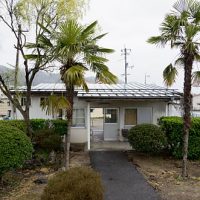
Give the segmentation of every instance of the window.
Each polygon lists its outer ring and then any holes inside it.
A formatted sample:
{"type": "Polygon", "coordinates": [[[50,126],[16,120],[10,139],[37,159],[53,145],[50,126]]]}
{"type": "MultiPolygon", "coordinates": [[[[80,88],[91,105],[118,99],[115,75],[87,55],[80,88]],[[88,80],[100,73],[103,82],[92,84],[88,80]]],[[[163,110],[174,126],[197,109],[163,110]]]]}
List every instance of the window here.
{"type": "Polygon", "coordinates": [[[137,109],[125,109],[125,119],[124,124],[127,125],[137,125],[137,109]]]}
{"type": "Polygon", "coordinates": [[[25,106],[26,104],[26,97],[22,97],[21,100],[21,106],[25,106]]]}
{"type": "Polygon", "coordinates": [[[8,110],[8,117],[11,117],[11,110],[8,110]]]}
{"type": "Polygon", "coordinates": [[[62,119],[63,115],[63,111],[64,110],[60,109],[58,111],[58,119],[62,119]]]}
{"type": "Polygon", "coordinates": [[[45,105],[43,104],[47,104],[48,100],[48,97],[41,97],[40,100],[40,106],[45,105]]]}
{"type": "Polygon", "coordinates": [[[105,123],[117,123],[118,121],[118,110],[116,109],[105,109],[105,123]]]}
{"type": "MultiPolygon", "coordinates": [[[[26,105],[26,101],[27,101],[26,97],[21,97],[21,106],[25,106],[26,105]]],[[[28,105],[31,105],[31,98],[30,100],[30,104],[28,105]]]]}
{"type": "Polygon", "coordinates": [[[74,109],[73,111],[73,115],[72,126],[77,127],[85,127],[85,110],[83,109],[74,109]]]}

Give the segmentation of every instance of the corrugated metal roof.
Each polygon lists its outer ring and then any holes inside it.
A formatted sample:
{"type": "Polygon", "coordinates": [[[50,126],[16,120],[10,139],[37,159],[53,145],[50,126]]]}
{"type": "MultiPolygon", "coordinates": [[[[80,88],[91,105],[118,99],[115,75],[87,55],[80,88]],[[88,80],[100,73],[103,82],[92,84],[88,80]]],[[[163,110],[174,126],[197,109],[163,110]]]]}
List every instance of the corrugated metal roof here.
{"type": "MultiPolygon", "coordinates": [[[[130,98],[134,99],[141,98],[180,98],[181,94],[177,90],[171,89],[169,89],[152,84],[151,84],[129,83],[131,84],[114,84],[110,85],[106,84],[88,84],[89,91],[87,92],[80,88],[75,89],[76,93],[77,91],[77,96],[81,98],[130,98]]],[[[65,90],[65,85],[61,83],[53,84],[55,83],[48,84],[46,83],[42,84],[44,83],[37,85],[32,87],[32,92],[64,92],[65,90]]],[[[27,88],[23,87],[22,87],[18,90],[23,91],[27,88]]]]}

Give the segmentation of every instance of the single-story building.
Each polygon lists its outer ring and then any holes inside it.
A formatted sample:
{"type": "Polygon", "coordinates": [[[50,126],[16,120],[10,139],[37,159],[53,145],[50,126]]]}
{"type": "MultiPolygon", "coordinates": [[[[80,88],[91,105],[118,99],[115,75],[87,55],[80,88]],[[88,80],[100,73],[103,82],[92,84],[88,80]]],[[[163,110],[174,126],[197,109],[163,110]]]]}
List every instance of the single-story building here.
{"type": "MultiPolygon", "coordinates": [[[[103,135],[103,140],[108,141],[113,141],[120,140],[122,136],[122,129],[128,129],[137,124],[148,123],[157,124],[158,119],[163,116],[168,116],[177,115],[180,111],[178,106],[182,95],[177,90],[163,88],[156,85],[148,84],[130,83],[132,84],[115,84],[111,85],[105,84],[88,84],[89,91],[87,92],[79,88],[75,90],[76,92],[74,98],[73,124],[71,136],[71,143],[88,143],[88,149],[90,149],[91,136],[94,131],[91,121],[91,113],[96,109],[102,109],[101,117],[103,118],[101,131],[103,135]]],[[[56,115],[48,115],[41,109],[40,104],[42,99],[53,93],[59,95],[65,95],[65,85],[60,83],[58,84],[41,84],[32,87],[30,111],[30,118],[41,118],[45,119],[60,118],[65,118],[65,113],[63,109],[56,115]]],[[[22,117],[18,110],[12,109],[11,113],[12,119],[22,119],[22,117]]],[[[25,92],[25,87],[21,87],[18,91],[22,92],[21,103],[24,104],[25,100],[22,93],[25,92]]]]}
{"type": "Polygon", "coordinates": [[[4,95],[2,91],[0,89],[0,119],[2,119],[7,116],[8,118],[11,114],[10,105],[8,98],[4,95]]]}
{"type": "Polygon", "coordinates": [[[192,111],[192,115],[195,117],[200,117],[200,94],[195,94],[193,95],[192,104],[193,104],[192,111]]]}

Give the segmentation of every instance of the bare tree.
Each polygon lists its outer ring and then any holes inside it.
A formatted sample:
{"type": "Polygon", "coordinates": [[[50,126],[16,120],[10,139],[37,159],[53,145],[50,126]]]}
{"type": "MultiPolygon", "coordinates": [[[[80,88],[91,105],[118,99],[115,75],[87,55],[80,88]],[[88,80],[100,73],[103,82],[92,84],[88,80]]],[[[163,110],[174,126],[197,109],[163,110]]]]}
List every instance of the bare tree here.
{"type": "MultiPolygon", "coordinates": [[[[54,30],[58,27],[59,23],[65,20],[74,16],[80,16],[76,13],[81,13],[80,9],[84,1],[78,0],[69,0],[65,2],[61,1],[47,0],[27,0],[29,1],[21,0],[0,0],[1,7],[0,10],[0,19],[10,30],[16,39],[17,41],[17,46],[15,46],[20,55],[20,58],[23,60],[21,68],[23,68],[25,73],[25,79],[26,89],[24,94],[20,94],[20,90],[19,92],[16,86],[15,91],[13,95],[10,87],[6,82],[4,77],[0,73],[0,88],[2,91],[8,98],[15,107],[19,110],[23,117],[25,121],[27,128],[27,133],[31,138],[32,134],[30,123],[29,109],[31,102],[31,89],[33,81],[37,73],[41,70],[46,70],[48,65],[47,64],[52,62],[54,59],[50,50],[52,47],[50,42],[51,38],[47,38],[45,34],[47,34],[48,29],[54,30]],[[21,105],[20,100],[20,95],[25,95],[24,96],[26,100],[24,106],[21,105]],[[29,34],[32,36],[31,43],[27,41],[29,34]],[[29,29],[29,33],[27,32],[23,32],[22,29],[29,29]]],[[[17,66],[15,70],[18,70],[17,66]]]]}

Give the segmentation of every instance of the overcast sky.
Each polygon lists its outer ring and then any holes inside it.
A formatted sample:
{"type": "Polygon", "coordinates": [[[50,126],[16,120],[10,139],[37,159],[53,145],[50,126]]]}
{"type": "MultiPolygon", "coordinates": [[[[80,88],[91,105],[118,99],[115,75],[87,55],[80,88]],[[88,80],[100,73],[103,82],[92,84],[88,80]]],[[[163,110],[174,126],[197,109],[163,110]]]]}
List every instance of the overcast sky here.
{"type": "MultiPolygon", "coordinates": [[[[159,85],[163,85],[162,72],[165,67],[170,63],[174,61],[178,54],[178,51],[171,50],[169,47],[165,48],[158,48],[155,46],[151,45],[146,42],[149,37],[159,34],[159,26],[163,20],[165,15],[172,9],[172,5],[177,1],[175,0],[122,0],[124,1],[116,0],[90,0],[90,5],[85,17],[82,21],[88,23],[98,19],[99,24],[101,27],[102,32],[108,32],[109,34],[102,40],[101,45],[115,50],[115,53],[109,56],[109,66],[112,72],[116,74],[119,78],[123,80],[124,66],[123,56],[121,56],[121,49],[125,47],[132,50],[128,58],[129,66],[135,66],[127,71],[130,75],[128,77],[128,82],[138,81],[139,82],[144,83],[145,73],[150,76],[147,79],[147,83],[155,83],[159,85]]],[[[10,37],[8,31],[0,23],[0,64],[7,65],[7,63],[14,64],[15,56],[15,51],[13,48],[14,39],[10,37]]],[[[183,82],[181,69],[180,71],[180,75],[174,87],[180,89],[182,88],[183,82]]]]}

